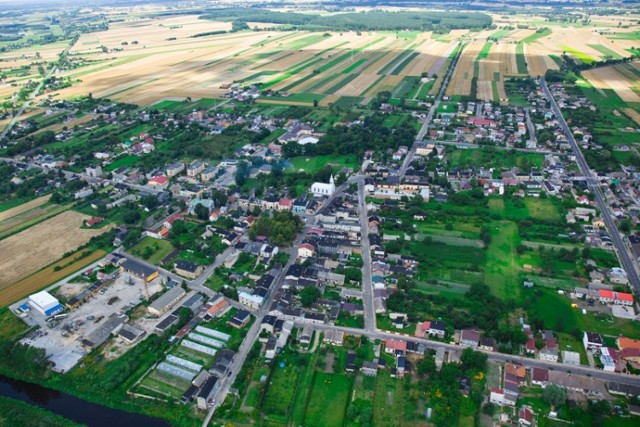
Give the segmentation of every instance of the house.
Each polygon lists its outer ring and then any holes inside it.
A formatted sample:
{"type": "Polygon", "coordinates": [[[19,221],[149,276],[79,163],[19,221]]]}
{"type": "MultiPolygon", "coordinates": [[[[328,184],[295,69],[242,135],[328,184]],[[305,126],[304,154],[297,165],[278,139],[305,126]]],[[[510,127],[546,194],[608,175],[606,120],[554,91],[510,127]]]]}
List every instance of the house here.
{"type": "Polygon", "coordinates": [[[586,350],[592,350],[601,348],[604,344],[603,338],[599,334],[590,332],[584,332],[583,339],[583,343],[586,350]]]}
{"type": "Polygon", "coordinates": [[[302,243],[298,249],[298,257],[303,258],[310,258],[314,256],[315,252],[315,248],[311,243],[305,242],[306,243],[302,243]]]}
{"type": "Polygon", "coordinates": [[[240,309],[235,314],[228,322],[228,324],[238,329],[242,328],[248,324],[251,318],[250,312],[246,310],[240,309]]]}
{"type": "Polygon", "coordinates": [[[563,350],[562,353],[562,360],[564,364],[579,366],[580,364],[580,354],[577,352],[563,350]]]}
{"type": "Polygon", "coordinates": [[[505,402],[505,394],[503,390],[501,389],[497,389],[493,388],[495,389],[491,389],[489,400],[492,403],[496,405],[503,406],[504,406],[505,402]]]}
{"type": "Polygon", "coordinates": [[[523,406],[519,411],[519,421],[518,421],[521,426],[530,426],[532,425],[533,417],[533,413],[531,409],[527,406],[523,406]]]}
{"type": "Polygon", "coordinates": [[[187,169],[187,175],[190,177],[195,177],[202,172],[205,168],[205,164],[199,161],[195,161],[189,165],[187,169]]]}
{"type": "Polygon", "coordinates": [[[176,273],[182,276],[187,277],[193,279],[197,278],[203,271],[203,267],[189,261],[185,261],[181,260],[175,264],[175,269],[176,273]]]}
{"type": "Polygon", "coordinates": [[[462,330],[460,336],[460,344],[463,345],[473,347],[478,347],[480,340],[481,335],[479,331],[475,330],[462,330]]]}
{"type": "Polygon", "coordinates": [[[621,336],[617,338],[617,345],[620,350],[634,349],[639,350],[640,350],[640,341],[638,340],[631,339],[621,336]]]}
{"type": "Polygon", "coordinates": [[[182,172],[185,168],[184,164],[180,162],[176,163],[174,163],[167,166],[165,172],[167,177],[172,177],[176,176],[182,172]]]}
{"type": "Polygon", "coordinates": [[[490,337],[482,337],[480,340],[479,344],[479,348],[482,350],[489,351],[495,351],[496,347],[496,340],[490,337]]]}
{"type": "Polygon", "coordinates": [[[399,354],[397,353],[404,354],[407,349],[407,341],[388,339],[385,343],[385,352],[389,354],[399,354]]]}
{"type": "Polygon", "coordinates": [[[548,382],[548,370],[544,368],[533,367],[531,371],[531,384],[540,386],[544,388],[548,382]]]}

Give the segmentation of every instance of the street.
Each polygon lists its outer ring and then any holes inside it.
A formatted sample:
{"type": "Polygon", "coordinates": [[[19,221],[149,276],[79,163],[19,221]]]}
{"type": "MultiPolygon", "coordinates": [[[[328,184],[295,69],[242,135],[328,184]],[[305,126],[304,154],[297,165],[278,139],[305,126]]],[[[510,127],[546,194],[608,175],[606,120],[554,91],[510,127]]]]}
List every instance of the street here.
{"type": "Polygon", "coordinates": [[[622,266],[626,272],[629,281],[636,295],[640,295],[640,280],[632,262],[627,248],[622,239],[616,224],[612,217],[608,206],[605,201],[597,181],[593,178],[593,174],[588,165],[581,151],[554,98],[547,86],[545,79],[541,77],[540,84],[562,129],[572,147],[577,163],[582,174],[586,177],[587,181],[588,187],[594,196],[607,230],[610,235],[622,266]]]}
{"type": "Polygon", "coordinates": [[[368,234],[368,218],[366,206],[366,201],[364,187],[364,178],[358,181],[358,191],[361,229],[362,259],[363,263],[362,272],[362,277],[363,299],[364,311],[365,331],[373,333],[376,329],[376,320],[374,294],[373,289],[371,267],[371,254],[368,234]]]}

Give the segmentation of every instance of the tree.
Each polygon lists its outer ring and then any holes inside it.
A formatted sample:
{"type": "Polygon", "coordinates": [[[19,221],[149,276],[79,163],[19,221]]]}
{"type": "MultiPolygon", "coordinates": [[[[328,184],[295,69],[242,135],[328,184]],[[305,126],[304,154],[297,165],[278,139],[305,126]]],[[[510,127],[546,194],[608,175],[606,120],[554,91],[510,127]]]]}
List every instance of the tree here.
{"type": "Polygon", "coordinates": [[[300,294],[301,304],[305,307],[310,307],[319,297],[320,299],[321,294],[319,289],[313,286],[310,286],[303,289],[300,294]]]}
{"type": "Polygon", "coordinates": [[[209,216],[209,211],[205,206],[200,203],[198,203],[195,208],[194,211],[199,220],[207,220],[209,216]]]}
{"type": "Polygon", "coordinates": [[[545,388],[543,392],[543,396],[544,400],[548,403],[554,408],[561,406],[565,403],[566,399],[566,390],[562,387],[555,384],[550,384],[545,388]]]}
{"type": "Polygon", "coordinates": [[[462,352],[460,359],[461,360],[463,369],[468,370],[477,371],[481,371],[485,370],[486,366],[487,356],[485,353],[477,352],[468,347],[462,352]]]}
{"type": "Polygon", "coordinates": [[[123,219],[126,224],[131,224],[135,223],[140,220],[141,216],[137,209],[130,209],[125,212],[123,216],[123,219]]]}

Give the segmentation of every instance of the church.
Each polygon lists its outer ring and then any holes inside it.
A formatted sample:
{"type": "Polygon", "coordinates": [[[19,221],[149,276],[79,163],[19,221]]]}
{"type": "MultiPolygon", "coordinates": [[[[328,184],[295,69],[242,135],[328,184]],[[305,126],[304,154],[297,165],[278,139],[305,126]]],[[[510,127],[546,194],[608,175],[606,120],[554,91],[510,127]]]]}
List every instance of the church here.
{"type": "Polygon", "coordinates": [[[311,193],[315,196],[332,196],[335,192],[336,186],[335,188],[334,178],[332,174],[331,176],[329,184],[324,183],[320,182],[315,182],[311,187],[311,193]]]}

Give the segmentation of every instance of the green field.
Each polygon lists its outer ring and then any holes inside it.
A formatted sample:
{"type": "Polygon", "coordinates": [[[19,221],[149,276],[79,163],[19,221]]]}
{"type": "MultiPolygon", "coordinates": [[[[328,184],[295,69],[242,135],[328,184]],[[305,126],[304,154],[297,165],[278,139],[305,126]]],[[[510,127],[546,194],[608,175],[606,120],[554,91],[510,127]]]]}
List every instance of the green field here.
{"type": "Polygon", "coordinates": [[[492,47],[493,43],[489,42],[486,42],[483,47],[479,53],[477,59],[486,59],[488,56],[492,47]]]}
{"type": "Polygon", "coordinates": [[[131,167],[140,159],[136,156],[132,155],[127,155],[117,159],[106,167],[105,166],[105,170],[110,172],[115,170],[123,166],[131,167]]]}
{"type": "Polygon", "coordinates": [[[528,73],[528,69],[526,59],[524,53],[524,47],[523,43],[518,43],[516,47],[516,55],[517,69],[519,74],[526,74],[528,73]]]}
{"type": "Polygon", "coordinates": [[[615,51],[603,45],[593,44],[588,45],[588,46],[600,52],[604,55],[611,58],[616,59],[621,59],[624,57],[615,51]]]}
{"type": "Polygon", "coordinates": [[[69,427],[82,426],[80,424],[73,422],[59,415],[36,406],[31,405],[21,401],[6,397],[0,397],[0,425],[24,426],[69,427]]]}
{"type": "Polygon", "coordinates": [[[531,218],[549,221],[561,221],[561,216],[559,208],[555,205],[553,200],[549,199],[533,198],[526,198],[525,203],[528,214],[531,218]]]}
{"type": "Polygon", "coordinates": [[[346,410],[351,393],[353,378],[343,373],[330,374],[323,372],[316,372],[313,384],[310,398],[308,403],[303,425],[312,427],[319,426],[338,426],[343,424],[346,410]]]}
{"type": "Polygon", "coordinates": [[[136,256],[140,256],[147,261],[155,265],[160,265],[161,261],[172,252],[174,248],[169,241],[156,239],[149,236],[145,237],[131,249],[131,253],[136,256]]]}
{"type": "Polygon", "coordinates": [[[525,38],[520,41],[523,43],[532,43],[536,41],[541,38],[545,37],[551,34],[552,33],[551,29],[547,28],[546,28],[539,30],[525,38]]]}
{"type": "Polygon", "coordinates": [[[593,58],[586,54],[568,46],[561,46],[561,47],[566,53],[575,57],[582,62],[586,64],[591,64],[596,61],[593,58]]]}
{"type": "Polygon", "coordinates": [[[283,355],[275,360],[273,366],[266,393],[262,399],[261,404],[262,411],[268,414],[269,419],[282,422],[286,422],[294,397],[296,389],[293,385],[297,383],[299,375],[301,374],[302,368],[301,364],[297,363],[293,355],[283,355]],[[280,362],[284,363],[284,367],[280,367],[280,362]]]}
{"type": "Polygon", "coordinates": [[[289,163],[295,171],[302,170],[310,174],[314,174],[328,164],[332,166],[335,172],[336,171],[344,167],[357,169],[360,166],[355,155],[344,155],[340,156],[332,155],[324,155],[326,156],[306,157],[297,157],[290,159],[289,163]]]}
{"type": "Polygon", "coordinates": [[[522,153],[517,153],[512,151],[498,150],[491,148],[480,148],[478,149],[470,149],[450,150],[448,155],[451,165],[463,168],[472,167],[480,165],[486,168],[492,167],[497,168],[510,168],[516,166],[524,170],[530,169],[532,165],[541,169],[544,161],[544,155],[540,154],[522,153]]]}
{"type": "Polygon", "coordinates": [[[520,287],[518,273],[518,268],[515,257],[515,248],[518,243],[518,234],[517,227],[514,223],[507,221],[496,222],[491,224],[491,241],[486,251],[485,283],[491,290],[494,295],[504,300],[518,296],[520,287]]]}

